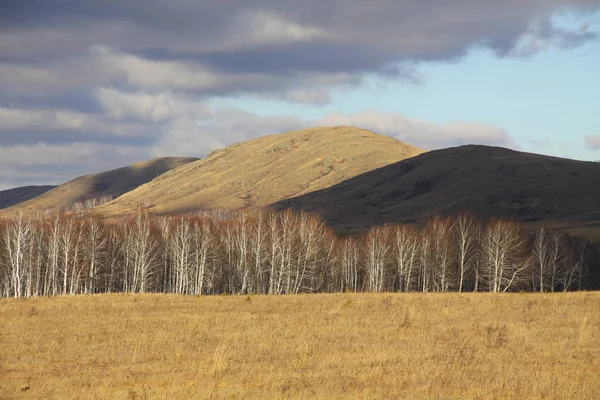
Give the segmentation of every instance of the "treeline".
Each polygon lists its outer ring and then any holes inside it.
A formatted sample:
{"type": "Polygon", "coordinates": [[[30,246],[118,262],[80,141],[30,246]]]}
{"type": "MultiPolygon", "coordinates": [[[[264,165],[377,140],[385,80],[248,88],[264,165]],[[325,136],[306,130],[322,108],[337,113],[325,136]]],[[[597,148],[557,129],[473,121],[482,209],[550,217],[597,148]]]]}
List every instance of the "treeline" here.
{"type": "Polygon", "coordinates": [[[115,199],[113,196],[102,196],[98,197],[94,197],[84,200],[76,202],[65,207],[62,211],[69,211],[80,212],[94,208],[107,203],[115,199]]]}
{"type": "Polygon", "coordinates": [[[454,218],[435,217],[421,228],[409,225],[392,225],[373,228],[359,237],[338,237],[319,219],[306,214],[287,211],[280,213],[234,213],[225,218],[221,215],[171,216],[151,216],[141,213],[129,218],[103,220],[88,216],[60,214],[30,218],[24,216],[0,222],[0,296],[7,297],[52,296],[65,294],[125,292],[161,292],[188,294],[256,293],[287,294],[303,292],[464,291],[557,291],[598,289],[599,245],[560,232],[539,229],[533,237],[526,235],[519,223],[493,219],[485,224],[467,213],[454,218]]]}

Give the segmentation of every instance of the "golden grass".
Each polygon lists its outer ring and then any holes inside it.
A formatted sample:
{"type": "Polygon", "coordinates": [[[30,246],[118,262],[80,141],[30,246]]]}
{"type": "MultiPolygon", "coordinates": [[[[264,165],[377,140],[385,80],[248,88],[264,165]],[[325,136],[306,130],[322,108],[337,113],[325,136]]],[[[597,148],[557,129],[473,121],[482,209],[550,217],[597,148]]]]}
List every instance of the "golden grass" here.
{"type": "Polygon", "coordinates": [[[370,131],[353,127],[340,126],[336,127],[320,127],[264,136],[215,151],[208,157],[175,169],[160,177],[127,193],[114,201],[96,209],[97,214],[111,216],[134,212],[138,204],[144,201],[152,205],[150,211],[156,213],[172,213],[214,208],[235,209],[267,206],[280,200],[326,188],[358,175],[420,154],[424,151],[387,136],[377,134],[370,131]]]}
{"type": "Polygon", "coordinates": [[[566,294],[350,294],[279,296],[234,296],[188,297],[173,295],[101,295],[0,301],[0,398],[106,398],[117,399],[244,398],[483,399],[600,399],[600,293],[572,293],[566,294]]]}

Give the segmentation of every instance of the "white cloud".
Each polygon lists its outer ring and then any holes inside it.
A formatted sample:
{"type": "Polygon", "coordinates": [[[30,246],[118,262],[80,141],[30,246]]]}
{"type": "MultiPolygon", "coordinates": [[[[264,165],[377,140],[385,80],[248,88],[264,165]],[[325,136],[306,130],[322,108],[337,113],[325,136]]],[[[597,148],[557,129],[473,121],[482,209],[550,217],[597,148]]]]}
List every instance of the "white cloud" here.
{"type": "Polygon", "coordinates": [[[260,117],[244,111],[228,109],[226,110],[214,110],[211,117],[198,121],[181,120],[172,126],[156,144],[153,151],[156,156],[176,155],[181,156],[203,156],[216,149],[224,147],[235,142],[239,142],[248,140],[271,133],[279,133],[290,130],[302,128],[304,123],[298,116],[280,116],[260,117]]]}
{"type": "Polygon", "coordinates": [[[528,29],[520,36],[510,54],[516,56],[528,56],[539,52],[550,47],[569,48],[577,47],[586,42],[594,40],[598,38],[598,33],[590,30],[589,22],[579,22],[578,27],[561,27],[559,21],[551,15],[547,15],[542,18],[536,19],[530,22],[528,29]]]}
{"type": "Polygon", "coordinates": [[[232,22],[232,26],[231,33],[226,37],[217,43],[217,45],[213,48],[217,51],[231,51],[269,45],[282,45],[297,42],[306,42],[317,39],[324,39],[330,36],[326,30],[316,26],[304,25],[294,22],[282,15],[272,10],[264,9],[260,10],[242,11],[237,16],[232,22]]]}
{"type": "Polygon", "coordinates": [[[12,135],[20,135],[12,140],[28,141],[30,136],[34,133],[44,133],[44,139],[50,139],[59,140],[63,137],[71,137],[75,134],[79,136],[79,140],[94,136],[102,136],[107,140],[117,137],[139,137],[150,133],[147,128],[147,121],[143,122],[130,121],[112,118],[111,116],[85,113],[63,109],[54,110],[50,109],[36,110],[5,108],[0,108],[0,133],[4,131],[12,135]]]}
{"type": "MultiPolygon", "coordinates": [[[[481,123],[459,122],[447,124],[437,124],[407,117],[401,114],[366,111],[353,114],[336,113],[327,115],[317,120],[303,120],[293,115],[285,115],[262,117],[243,111],[231,109],[210,110],[204,103],[191,100],[169,93],[154,95],[143,93],[130,94],[107,89],[97,93],[114,127],[133,125],[155,139],[146,145],[110,143],[68,143],[61,146],[41,143],[26,145],[7,146],[0,149],[0,168],[11,172],[12,177],[0,177],[0,185],[7,185],[3,180],[14,181],[14,177],[24,176],[28,171],[37,170],[45,172],[56,170],[58,176],[64,176],[66,168],[70,171],[70,179],[84,172],[98,172],[155,156],[190,156],[201,157],[213,150],[237,142],[249,140],[263,135],[316,126],[333,125],[353,125],[397,138],[407,143],[428,149],[433,149],[464,144],[488,144],[515,148],[516,146],[505,130],[481,123]]],[[[65,117],[62,121],[63,125],[79,126],[80,122],[75,118],[70,119],[65,117]]],[[[19,121],[35,120],[34,114],[19,115],[19,121]]],[[[38,176],[33,176],[36,181],[44,181],[38,176]]],[[[51,183],[57,183],[56,179],[47,179],[51,183]]],[[[38,118],[39,123],[44,123],[44,118],[38,118]]]]}
{"type": "Polygon", "coordinates": [[[592,150],[599,150],[600,148],[600,136],[586,136],[585,139],[585,143],[588,148],[592,150]]]}
{"type": "Polygon", "coordinates": [[[66,129],[74,129],[91,128],[94,124],[92,118],[85,114],[68,110],[30,110],[6,108],[0,108],[0,130],[13,130],[34,129],[43,130],[66,129]]]}
{"type": "Polygon", "coordinates": [[[155,144],[154,155],[182,155],[197,156],[204,155],[212,150],[223,147],[235,142],[248,140],[263,135],[316,126],[350,125],[372,130],[378,133],[388,135],[410,144],[427,149],[436,149],[467,144],[481,144],[507,147],[515,149],[516,145],[505,130],[478,122],[457,122],[446,124],[436,124],[421,120],[409,118],[401,114],[368,111],[352,114],[333,113],[316,120],[303,120],[293,115],[261,117],[241,110],[214,110],[212,117],[195,124],[182,120],[180,125],[166,132],[161,140],[155,144]]]}
{"type": "Polygon", "coordinates": [[[150,90],[204,90],[215,89],[222,83],[222,79],[219,75],[203,65],[195,63],[187,63],[183,61],[163,61],[149,60],[129,54],[121,54],[106,50],[104,53],[105,60],[126,75],[128,83],[140,88],[150,90]]]}
{"type": "Polygon", "coordinates": [[[130,119],[143,120],[150,122],[160,122],[183,116],[190,118],[199,118],[208,114],[208,106],[204,102],[175,95],[165,92],[156,94],[152,94],[141,92],[130,93],[111,88],[102,88],[97,91],[96,96],[108,116],[116,120],[130,119]]]}
{"type": "Polygon", "coordinates": [[[413,145],[427,149],[435,149],[466,144],[482,144],[518,148],[505,130],[478,122],[456,122],[445,124],[437,124],[417,119],[409,118],[399,113],[386,113],[370,110],[352,114],[335,113],[327,115],[315,122],[320,125],[352,125],[372,130],[379,133],[388,135],[413,145]]]}

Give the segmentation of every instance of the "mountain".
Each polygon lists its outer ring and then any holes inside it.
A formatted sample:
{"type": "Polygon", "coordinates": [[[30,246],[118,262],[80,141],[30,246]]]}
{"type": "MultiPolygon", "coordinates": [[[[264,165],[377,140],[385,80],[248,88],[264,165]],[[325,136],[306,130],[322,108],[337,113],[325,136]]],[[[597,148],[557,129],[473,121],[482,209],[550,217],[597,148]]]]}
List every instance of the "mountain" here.
{"type": "Polygon", "coordinates": [[[25,202],[19,204],[2,211],[8,214],[23,211],[31,211],[68,208],[78,202],[105,197],[115,198],[143,184],[168,171],[197,160],[196,158],[165,157],[153,159],[110,171],[82,176],[59,186],[25,202]]]}
{"type": "Polygon", "coordinates": [[[141,203],[149,205],[148,210],[155,213],[172,213],[208,209],[238,209],[265,206],[289,197],[301,195],[332,186],[355,176],[422,153],[424,151],[392,138],[354,127],[339,126],[314,128],[261,137],[242,143],[238,143],[214,152],[206,158],[175,169],[164,175],[129,192],[112,202],[95,209],[100,215],[114,215],[133,211],[141,203]]]}
{"type": "Polygon", "coordinates": [[[48,185],[50,186],[31,186],[19,187],[11,189],[0,191],[0,209],[6,208],[12,206],[16,204],[21,203],[38,196],[46,192],[55,188],[56,186],[48,185]]]}
{"type": "Polygon", "coordinates": [[[578,161],[526,153],[495,147],[469,145],[433,151],[365,173],[328,188],[275,203],[271,206],[276,209],[290,208],[319,214],[339,233],[353,233],[382,223],[421,223],[436,214],[451,215],[468,210],[485,219],[494,216],[522,221],[530,228],[540,225],[564,229],[571,233],[600,240],[600,163],[578,161]]]}

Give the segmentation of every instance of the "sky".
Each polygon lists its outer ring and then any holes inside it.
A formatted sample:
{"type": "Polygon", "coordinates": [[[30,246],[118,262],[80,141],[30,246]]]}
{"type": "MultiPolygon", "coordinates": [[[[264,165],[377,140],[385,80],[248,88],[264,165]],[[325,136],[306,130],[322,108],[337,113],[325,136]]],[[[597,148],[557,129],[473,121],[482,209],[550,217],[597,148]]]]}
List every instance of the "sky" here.
{"type": "Polygon", "coordinates": [[[158,156],[204,156],[216,148],[268,134],[314,126],[353,125],[391,136],[427,150],[467,144],[485,144],[587,161],[600,160],[600,0],[455,0],[442,2],[430,0],[304,0],[223,1],[189,0],[74,1],[66,0],[4,0],[0,17],[0,190],[24,185],[61,183],[80,175],[112,169],[158,156]]]}

